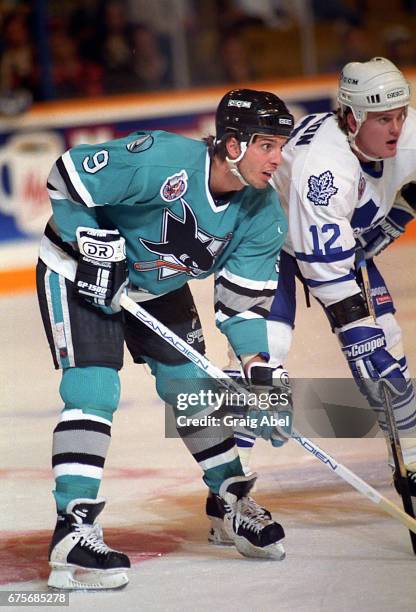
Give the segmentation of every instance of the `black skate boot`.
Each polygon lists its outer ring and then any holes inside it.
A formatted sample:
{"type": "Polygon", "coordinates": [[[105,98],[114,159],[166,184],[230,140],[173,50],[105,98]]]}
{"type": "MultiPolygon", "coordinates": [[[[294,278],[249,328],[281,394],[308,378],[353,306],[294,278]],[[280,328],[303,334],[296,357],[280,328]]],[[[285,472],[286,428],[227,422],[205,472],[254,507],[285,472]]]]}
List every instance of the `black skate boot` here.
{"type": "MultiPolygon", "coordinates": [[[[229,546],[234,544],[234,539],[229,536],[224,526],[225,504],[224,500],[222,498],[211,491],[210,490],[206,502],[206,512],[207,516],[210,521],[210,527],[208,535],[208,541],[215,545],[229,546]]],[[[254,512],[263,513],[264,517],[270,520],[272,519],[270,512],[264,508],[258,505],[252,497],[248,496],[248,503],[252,508],[254,512]]]]}
{"type": "Polygon", "coordinates": [[[126,571],[130,566],[129,558],[125,554],[111,549],[104,543],[102,530],[95,520],[103,509],[105,504],[104,499],[76,499],[69,503],[65,513],[58,513],[57,523],[49,550],[49,562],[52,569],[48,581],[48,586],[61,589],[115,589],[125,586],[128,582],[126,571]],[[81,572],[83,576],[74,577],[75,572],[81,572]]]}
{"type": "Polygon", "coordinates": [[[258,505],[248,495],[256,480],[256,473],[248,477],[233,477],[224,481],[220,488],[220,496],[224,503],[224,527],[228,535],[232,538],[237,549],[243,556],[281,560],[285,558],[285,552],[281,542],[285,536],[283,528],[279,523],[273,521],[269,512],[258,505]]]}
{"type": "MultiPolygon", "coordinates": [[[[413,510],[414,515],[416,516],[416,471],[411,471],[407,466],[407,479],[412,502],[413,510]]],[[[393,477],[395,487],[398,494],[401,495],[400,491],[399,480],[396,476],[396,472],[394,472],[393,477]]],[[[414,467],[414,462],[411,467],[414,467]]]]}

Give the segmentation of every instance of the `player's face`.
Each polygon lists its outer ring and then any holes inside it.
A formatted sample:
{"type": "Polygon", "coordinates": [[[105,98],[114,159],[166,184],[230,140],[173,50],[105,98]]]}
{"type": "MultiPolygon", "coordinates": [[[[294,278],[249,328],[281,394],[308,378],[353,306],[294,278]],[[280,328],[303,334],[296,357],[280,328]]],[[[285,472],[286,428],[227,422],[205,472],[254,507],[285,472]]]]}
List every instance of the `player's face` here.
{"type": "Polygon", "coordinates": [[[238,166],[240,172],[246,181],[252,186],[258,189],[262,189],[266,188],[270,179],[272,174],[282,162],[282,154],[281,149],[288,139],[278,136],[272,136],[260,135],[255,137],[252,143],[248,146],[245,154],[238,166]]]}
{"type": "Polygon", "coordinates": [[[400,108],[382,112],[369,112],[356,137],[356,143],[359,149],[365,154],[374,157],[384,159],[394,157],[397,151],[397,143],[401,133],[406,116],[406,106],[400,108]]]}

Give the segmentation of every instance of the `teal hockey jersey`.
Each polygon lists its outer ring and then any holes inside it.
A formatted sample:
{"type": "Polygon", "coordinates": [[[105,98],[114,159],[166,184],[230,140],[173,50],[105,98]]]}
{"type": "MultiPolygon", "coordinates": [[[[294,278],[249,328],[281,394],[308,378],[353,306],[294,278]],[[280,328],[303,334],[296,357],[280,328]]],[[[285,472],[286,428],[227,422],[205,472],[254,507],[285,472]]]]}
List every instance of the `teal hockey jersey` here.
{"type": "Polygon", "coordinates": [[[50,268],[73,280],[76,261],[70,250],[76,248],[76,229],[81,226],[117,229],[125,239],[131,289],[149,298],[173,291],[193,278],[201,279],[215,273],[215,305],[217,326],[228,338],[237,355],[268,352],[266,320],[277,285],[278,257],[287,232],[287,222],[276,193],[270,186],[262,191],[249,187],[229,194],[226,200],[215,200],[209,189],[211,160],[205,143],[162,131],[135,132],[127,137],[99,144],[78,146],[66,152],[57,160],[47,181],[53,210],[53,217],[41,244],[40,257],[50,268]]]}

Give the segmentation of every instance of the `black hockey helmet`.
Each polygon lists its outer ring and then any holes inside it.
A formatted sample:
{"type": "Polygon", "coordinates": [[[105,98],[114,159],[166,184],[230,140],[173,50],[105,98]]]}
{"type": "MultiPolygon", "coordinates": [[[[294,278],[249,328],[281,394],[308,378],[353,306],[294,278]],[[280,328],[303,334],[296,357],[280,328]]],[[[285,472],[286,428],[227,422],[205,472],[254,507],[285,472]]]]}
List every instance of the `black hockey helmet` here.
{"type": "Polygon", "coordinates": [[[219,142],[227,133],[234,132],[239,141],[248,142],[254,134],[264,134],[290,137],[294,124],[294,118],[289,112],[284,102],[273,93],[248,89],[234,89],[225,94],[219,103],[216,113],[216,138],[219,142]]]}

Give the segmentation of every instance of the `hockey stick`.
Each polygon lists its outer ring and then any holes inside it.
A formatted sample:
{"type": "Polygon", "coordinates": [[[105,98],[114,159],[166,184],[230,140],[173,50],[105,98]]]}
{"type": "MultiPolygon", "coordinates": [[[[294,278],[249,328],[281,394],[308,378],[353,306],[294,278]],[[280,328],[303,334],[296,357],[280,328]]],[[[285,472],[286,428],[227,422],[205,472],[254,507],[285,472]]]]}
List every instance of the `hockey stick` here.
{"type": "MultiPolygon", "coordinates": [[[[227,389],[231,389],[246,396],[248,392],[245,388],[239,385],[219,368],[214,365],[206,358],[149,313],[125,294],[120,298],[120,305],[132,315],[156,333],[209,376],[216,380],[227,389]]],[[[310,440],[294,430],[291,437],[305,450],[321,461],[333,472],[337,474],[345,481],[391,516],[399,521],[416,535],[416,520],[410,516],[347,468],[338,462],[330,455],[310,440]]]]}
{"type": "MultiPolygon", "coordinates": [[[[397,486],[401,497],[404,510],[410,517],[415,518],[407,476],[407,470],[404,462],[401,444],[393,408],[390,391],[385,384],[382,384],[383,404],[386,420],[388,434],[394,463],[397,486]]],[[[366,259],[363,250],[357,251],[356,263],[357,267],[361,272],[363,287],[367,304],[372,318],[376,323],[376,315],[371,294],[371,286],[369,278],[366,259]]],[[[413,551],[416,556],[416,534],[410,530],[410,537],[413,551]]]]}

